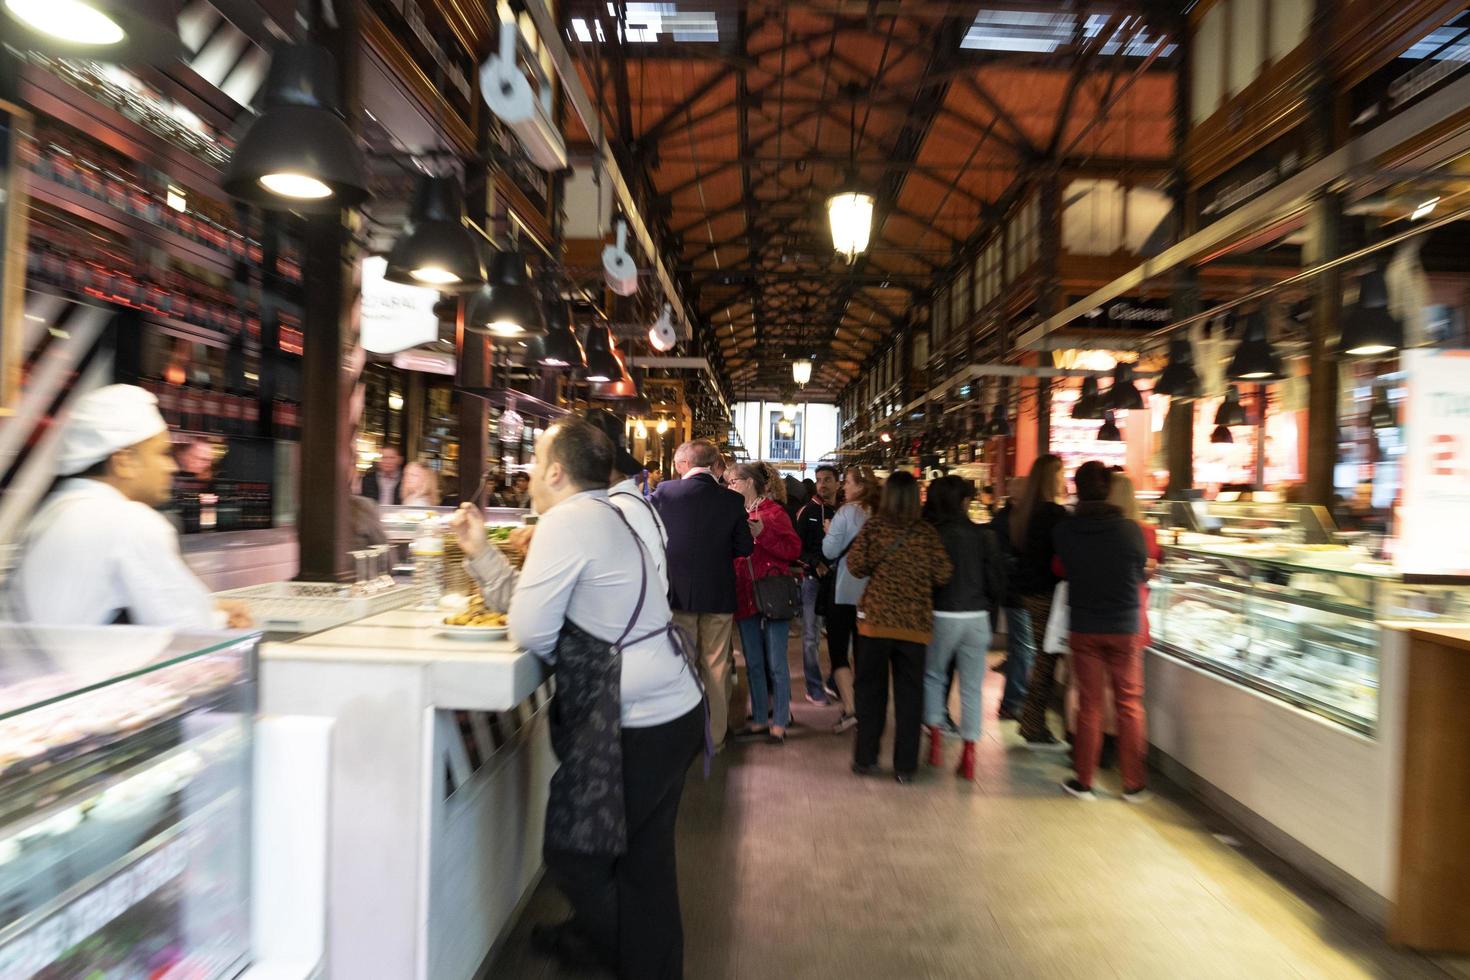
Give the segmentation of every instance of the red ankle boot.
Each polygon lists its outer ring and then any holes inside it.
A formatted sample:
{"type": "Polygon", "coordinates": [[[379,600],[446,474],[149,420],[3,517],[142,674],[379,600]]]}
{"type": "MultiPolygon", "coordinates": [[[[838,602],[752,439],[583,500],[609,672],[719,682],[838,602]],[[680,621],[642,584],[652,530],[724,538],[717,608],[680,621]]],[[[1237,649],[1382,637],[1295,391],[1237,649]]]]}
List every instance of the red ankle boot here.
{"type": "Polygon", "coordinates": [[[930,742],[928,765],[938,767],[944,765],[943,752],[943,732],[937,727],[928,728],[930,742]]]}
{"type": "Polygon", "coordinates": [[[976,743],[972,741],[964,741],[962,754],[955,774],[966,781],[973,782],[975,778],[976,754],[976,743]]]}

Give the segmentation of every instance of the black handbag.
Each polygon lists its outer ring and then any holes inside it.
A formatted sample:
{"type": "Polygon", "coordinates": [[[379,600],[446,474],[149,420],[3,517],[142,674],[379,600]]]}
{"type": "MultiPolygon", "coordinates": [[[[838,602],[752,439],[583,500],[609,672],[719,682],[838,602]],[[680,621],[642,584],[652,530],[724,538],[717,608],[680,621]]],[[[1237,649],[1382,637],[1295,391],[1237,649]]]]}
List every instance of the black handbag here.
{"type": "Polygon", "coordinates": [[[788,574],[777,573],[760,578],[755,578],[753,560],[746,558],[751,573],[755,606],[762,617],[769,620],[790,620],[801,616],[802,608],[799,580],[788,574]]]}

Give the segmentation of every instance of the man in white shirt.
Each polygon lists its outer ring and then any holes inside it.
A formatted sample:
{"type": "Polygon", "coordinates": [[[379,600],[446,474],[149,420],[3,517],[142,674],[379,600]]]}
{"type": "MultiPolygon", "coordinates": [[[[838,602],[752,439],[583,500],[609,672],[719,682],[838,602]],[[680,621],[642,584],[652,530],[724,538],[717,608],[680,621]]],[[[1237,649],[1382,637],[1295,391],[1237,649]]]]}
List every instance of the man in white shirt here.
{"type": "Polygon", "coordinates": [[[6,614],[15,620],[60,625],[98,625],[128,623],[198,630],[249,627],[249,615],[240,603],[218,603],[182,560],[174,527],[155,509],[170,500],[176,466],[167,427],[150,392],[131,385],[109,385],[83,395],[74,406],[62,434],[58,471],[64,478],[35,515],[23,541],[20,558],[6,585],[6,614]]]}
{"type": "Polygon", "coordinates": [[[661,593],[668,595],[667,561],[667,531],[657,511],[640,492],[636,479],[645,469],[627,450],[625,443],[625,422],[617,416],[604,410],[591,409],[583,417],[606,436],[613,445],[615,454],[613,471],[610,478],[609,500],[621,511],[650,554],[658,571],[661,593]]]}
{"type": "Polygon", "coordinates": [[[704,731],[703,699],[694,671],[670,635],[672,617],[651,555],[608,499],[607,483],[616,458],[612,444],[598,429],[581,419],[565,419],[551,426],[539,439],[531,481],[532,502],[541,518],[519,575],[485,539],[482,515],[471,506],[461,506],[452,525],[490,606],[515,584],[508,605],[511,638],[522,648],[555,665],[563,633],[573,627],[615,647],[623,636],[630,641],[622,648],[619,691],[622,783],[626,824],[626,850],[617,857],[546,848],[547,865],[575,911],[571,922],[532,931],[537,948],[580,966],[594,960],[615,968],[624,977],[681,977],[683,948],[675,869],[674,828],[686,770],[697,754],[704,731]]]}

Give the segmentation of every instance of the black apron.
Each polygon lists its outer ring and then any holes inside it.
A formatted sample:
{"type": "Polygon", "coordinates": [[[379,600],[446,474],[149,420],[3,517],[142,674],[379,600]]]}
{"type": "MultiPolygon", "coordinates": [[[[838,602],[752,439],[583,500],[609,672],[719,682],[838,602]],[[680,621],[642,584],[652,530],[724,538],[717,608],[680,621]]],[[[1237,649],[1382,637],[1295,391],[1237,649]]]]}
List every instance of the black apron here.
{"type": "MultiPolygon", "coordinates": [[[[672,623],[630,639],[646,599],[648,579],[646,562],[640,562],[642,578],[638,602],[620,637],[612,643],[598,639],[568,619],[559,634],[555,650],[556,690],[549,713],[551,742],[560,764],[551,779],[545,830],[546,849],[604,856],[619,856],[627,851],[627,832],[621,737],[621,673],[623,649],[662,634],[667,634],[704,694],[688,637],[672,623]]],[[[643,558],[644,544],[617,507],[603,500],[633,536],[643,558]]],[[[705,700],[706,773],[713,752],[708,729],[708,704],[705,700]]]]}

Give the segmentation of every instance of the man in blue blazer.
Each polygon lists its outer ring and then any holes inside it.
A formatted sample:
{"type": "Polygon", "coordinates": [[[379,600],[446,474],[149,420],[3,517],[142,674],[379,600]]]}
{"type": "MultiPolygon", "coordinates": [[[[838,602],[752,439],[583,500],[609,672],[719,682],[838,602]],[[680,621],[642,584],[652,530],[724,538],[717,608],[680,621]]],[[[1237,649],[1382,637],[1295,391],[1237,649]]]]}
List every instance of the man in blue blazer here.
{"type": "Polygon", "coordinates": [[[733,687],[732,638],[736,599],[735,560],[753,553],[753,541],[742,496],[720,485],[711,471],[721,457],[715,444],[700,439],[680,446],[674,454],[674,468],[680,479],[661,482],[651,498],[668,531],[667,555],[671,605],[675,623],[685,629],[697,645],[709,708],[711,734],[717,748],[722,747],[729,725],[729,702],[733,687]]]}

